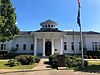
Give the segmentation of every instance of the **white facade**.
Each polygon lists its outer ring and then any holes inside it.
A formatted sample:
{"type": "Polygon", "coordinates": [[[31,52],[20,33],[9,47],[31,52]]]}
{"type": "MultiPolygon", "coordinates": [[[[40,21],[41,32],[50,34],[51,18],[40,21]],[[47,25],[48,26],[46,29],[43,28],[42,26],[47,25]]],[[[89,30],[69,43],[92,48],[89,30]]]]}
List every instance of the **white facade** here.
{"type": "MultiPolygon", "coordinates": [[[[73,32],[66,31],[68,32],[61,31],[57,29],[57,23],[53,22],[55,21],[48,20],[46,21],[41,23],[42,28],[40,30],[28,32],[19,32],[18,36],[17,34],[15,38],[15,39],[5,42],[4,43],[0,42],[0,50],[9,50],[9,52],[13,49],[14,49],[18,48],[17,49],[14,53],[30,53],[36,55],[43,56],[47,56],[53,54],[73,54],[73,53],[77,54],[81,53],[80,46],[80,34],[79,32],[75,32],[71,31],[73,32]]],[[[96,32],[91,32],[92,31],[88,32],[83,32],[83,44],[84,48],[86,48],[88,50],[100,50],[100,33],[96,32]]]]}

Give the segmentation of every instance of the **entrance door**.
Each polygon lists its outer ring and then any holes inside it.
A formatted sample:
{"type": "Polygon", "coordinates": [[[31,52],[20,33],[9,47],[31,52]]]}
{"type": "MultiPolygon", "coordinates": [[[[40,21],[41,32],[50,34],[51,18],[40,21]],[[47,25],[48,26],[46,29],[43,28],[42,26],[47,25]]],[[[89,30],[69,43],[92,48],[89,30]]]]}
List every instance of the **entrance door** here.
{"type": "Polygon", "coordinates": [[[45,55],[47,56],[51,55],[51,42],[49,41],[48,40],[45,44],[45,55]]]}

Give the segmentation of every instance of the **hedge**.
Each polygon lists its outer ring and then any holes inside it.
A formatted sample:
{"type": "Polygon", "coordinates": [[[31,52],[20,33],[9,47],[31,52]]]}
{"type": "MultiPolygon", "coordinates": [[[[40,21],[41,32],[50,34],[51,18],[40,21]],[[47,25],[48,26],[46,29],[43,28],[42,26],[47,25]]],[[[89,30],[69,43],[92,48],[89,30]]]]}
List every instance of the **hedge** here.
{"type": "Polygon", "coordinates": [[[18,55],[20,56],[16,56],[15,59],[16,60],[22,64],[20,65],[28,65],[34,63],[38,63],[40,60],[40,58],[36,56],[30,55],[18,55]]]}
{"type": "MultiPolygon", "coordinates": [[[[65,56],[65,63],[66,67],[70,67],[68,68],[75,67],[81,67],[81,65],[82,59],[80,57],[76,56],[65,56]]],[[[57,55],[53,55],[49,56],[49,64],[50,64],[52,68],[56,68],[57,66],[57,55]]],[[[87,66],[88,64],[88,62],[86,61],[84,61],[84,66],[87,66]]]]}
{"type": "Polygon", "coordinates": [[[88,51],[87,50],[86,55],[91,56],[100,56],[100,51],[88,51]]]}
{"type": "Polygon", "coordinates": [[[5,55],[3,54],[8,54],[9,51],[7,50],[0,50],[0,54],[5,55]]]}

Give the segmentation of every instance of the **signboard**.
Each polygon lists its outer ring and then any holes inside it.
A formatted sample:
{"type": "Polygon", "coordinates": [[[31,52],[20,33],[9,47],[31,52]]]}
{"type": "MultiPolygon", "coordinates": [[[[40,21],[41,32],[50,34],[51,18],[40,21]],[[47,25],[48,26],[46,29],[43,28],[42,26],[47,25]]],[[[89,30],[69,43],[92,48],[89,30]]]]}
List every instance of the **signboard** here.
{"type": "Polygon", "coordinates": [[[57,55],[57,70],[58,68],[59,67],[65,67],[65,55],[57,55]]]}

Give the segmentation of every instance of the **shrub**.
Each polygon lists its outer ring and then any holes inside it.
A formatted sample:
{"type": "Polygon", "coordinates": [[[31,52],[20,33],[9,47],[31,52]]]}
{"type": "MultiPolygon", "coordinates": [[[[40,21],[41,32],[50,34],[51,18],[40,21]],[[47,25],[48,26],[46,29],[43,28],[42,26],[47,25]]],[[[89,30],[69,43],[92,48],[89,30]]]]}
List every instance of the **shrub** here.
{"type": "Polygon", "coordinates": [[[8,58],[8,54],[9,50],[0,50],[0,59],[7,59],[8,58]]]}
{"type": "Polygon", "coordinates": [[[51,64],[57,61],[57,55],[50,55],[49,58],[49,64],[51,64]]]}
{"type": "Polygon", "coordinates": [[[100,59],[100,56],[98,56],[98,59],[100,59]]]}
{"type": "Polygon", "coordinates": [[[19,64],[21,63],[16,60],[11,59],[8,61],[8,65],[10,65],[10,67],[16,66],[21,65],[19,64]]]}
{"type": "MultiPolygon", "coordinates": [[[[82,61],[82,59],[80,58],[78,58],[74,56],[67,56],[65,62],[66,60],[66,66],[69,67],[81,67],[82,61]]],[[[84,65],[85,67],[89,64],[88,63],[87,61],[84,61],[84,65]]]]}
{"type": "Polygon", "coordinates": [[[97,56],[93,56],[94,59],[97,59],[97,56]]]}
{"type": "Polygon", "coordinates": [[[15,52],[19,49],[16,48],[12,48],[10,52],[14,53],[15,52]]]}
{"type": "MultiPolygon", "coordinates": [[[[66,56],[65,59],[65,63],[66,67],[70,67],[68,68],[75,67],[81,67],[82,59],[80,57],[74,56],[66,56]]],[[[57,66],[57,55],[51,55],[49,58],[49,62],[51,66],[51,67],[56,68],[57,66]]],[[[88,64],[88,62],[86,61],[84,61],[84,66],[87,66],[88,64]]]]}
{"type": "Polygon", "coordinates": [[[88,56],[89,59],[92,59],[92,56],[88,56]]]}
{"type": "Polygon", "coordinates": [[[40,57],[36,56],[35,57],[35,63],[39,63],[40,61],[40,57]]]}
{"type": "Polygon", "coordinates": [[[7,50],[0,50],[0,54],[5,55],[3,54],[8,54],[9,51],[7,50]]]}
{"type": "Polygon", "coordinates": [[[38,63],[40,60],[40,58],[36,56],[30,55],[18,55],[20,56],[16,56],[15,59],[21,63],[23,65],[29,65],[33,63],[38,63]]]}
{"type": "Polygon", "coordinates": [[[89,57],[86,55],[84,55],[84,59],[87,59],[89,57]]]}
{"type": "Polygon", "coordinates": [[[88,51],[87,50],[86,55],[91,56],[99,56],[100,54],[100,50],[96,50],[98,51],[88,51]]]}
{"type": "Polygon", "coordinates": [[[20,56],[16,56],[15,59],[21,63],[23,65],[27,65],[31,64],[35,62],[35,57],[31,55],[18,55],[20,56]]]}
{"type": "Polygon", "coordinates": [[[56,68],[57,66],[57,55],[56,54],[54,55],[50,55],[49,58],[49,64],[50,64],[52,68],[56,68]]]}

